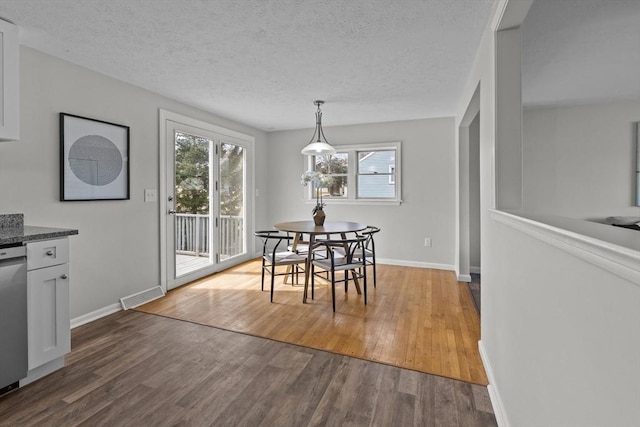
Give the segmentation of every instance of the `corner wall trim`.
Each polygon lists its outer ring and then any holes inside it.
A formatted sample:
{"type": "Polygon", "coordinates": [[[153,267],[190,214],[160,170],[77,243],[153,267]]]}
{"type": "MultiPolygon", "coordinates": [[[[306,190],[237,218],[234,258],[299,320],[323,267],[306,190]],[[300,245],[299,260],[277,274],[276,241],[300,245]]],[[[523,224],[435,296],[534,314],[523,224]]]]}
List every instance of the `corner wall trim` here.
{"type": "Polygon", "coordinates": [[[479,350],[482,362],[484,366],[488,379],[489,384],[487,388],[498,426],[501,427],[510,427],[510,426],[497,385],[489,359],[482,341],[481,339],[478,343],[479,350]]]}
{"type": "Polygon", "coordinates": [[[70,325],[72,329],[83,325],[90,322],[97,320],[101,318],[117,312],[121,310],[121,303],[115,303],[110,305],[89,313],[82,315],[71,320],[70,325]]]}

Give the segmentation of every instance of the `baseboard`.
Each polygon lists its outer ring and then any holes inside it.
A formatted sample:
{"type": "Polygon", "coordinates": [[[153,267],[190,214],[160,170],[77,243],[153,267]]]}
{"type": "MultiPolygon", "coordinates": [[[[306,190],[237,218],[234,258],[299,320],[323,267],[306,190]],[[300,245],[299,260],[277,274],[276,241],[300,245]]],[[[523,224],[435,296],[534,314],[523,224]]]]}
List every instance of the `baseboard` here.
{"type": "Polygon", "coordinates": [[[383,259],[377,258],[375,263],[382,264],[411,267],[434,269],[453,271],[455,271],[455,266],[447,264],[430,263],[426,262],[411,261],[390,259],[383,259]]]}
{"type": "Polygon", "coordinates": [[[470,269],[470,273],[477,274],[481,274],[481,267],[475,267],[471,266],[470,269]]]}
{"type": "Polygon", "coordinates": [[[81,326],[85,324],[101,318],[114,313],[120,311],[122,308],[120,303],[115,303],[108,306],[86,314],[82,315],[71,320],[71,329],[81,326]]]}
{"type": "Polygon", "coordinates": [[[28,371],[27,375],[24,379],[20,380],[20,387],[23,387],[60,369],[64,367],[65,363],[64,355],[59,357],[60,358],[55,359],[33,369],[28,371]]]}
{"type": "Polygon", "coordinates": [[[487,388],[498,426],[501,427],[510,427],[506,414],[503,403],[498,390],[496,382],[488,355],[481,340],[478,343],[479,350],[482,362],[486,372],[489,384],[487,388]]]}
{"type": "Polygon", "coordinates": [[[468,274],[459,274],[457,275],[457,279],[459,282],[463,282],[470,283],[472,280],[471,276],[468,274]]]}

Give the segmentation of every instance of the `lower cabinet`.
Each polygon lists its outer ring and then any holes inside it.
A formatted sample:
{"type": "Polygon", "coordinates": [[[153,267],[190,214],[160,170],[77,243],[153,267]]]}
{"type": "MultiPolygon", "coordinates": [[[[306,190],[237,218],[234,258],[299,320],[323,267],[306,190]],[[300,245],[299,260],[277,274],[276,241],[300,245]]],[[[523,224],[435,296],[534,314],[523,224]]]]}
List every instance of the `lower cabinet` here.
{"type": "Polygon", "coordinates": [[[70,351],[69,277],[68,279],[69,269],[68,263],[55,266],[29,271],[27,280],[28,322],[28,368],[31,370],[62,356],[70,351]]]}
{"type": "Polygon", "coordinates": [[[69,277],[68,238],[27,242],[27,319],[28,341],[28,374],[26,379],[21,382],[21,387],[42,377],[64,366],[64,355],[71,351],[69,284],[69,277]]]}

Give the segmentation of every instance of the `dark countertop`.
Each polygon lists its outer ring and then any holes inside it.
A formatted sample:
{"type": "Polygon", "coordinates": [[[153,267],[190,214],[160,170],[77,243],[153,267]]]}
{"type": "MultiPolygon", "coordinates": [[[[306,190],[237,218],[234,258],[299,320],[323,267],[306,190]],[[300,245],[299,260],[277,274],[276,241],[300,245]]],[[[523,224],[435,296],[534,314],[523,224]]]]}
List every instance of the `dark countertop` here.
{"type": "Polygon", "coordinates": [[[30,241],[53,239],[78,234],[78,230],[33,226],[26,225],[22,227],[0,227],[0,246],[4,245],[17,244],[30,241]]]}

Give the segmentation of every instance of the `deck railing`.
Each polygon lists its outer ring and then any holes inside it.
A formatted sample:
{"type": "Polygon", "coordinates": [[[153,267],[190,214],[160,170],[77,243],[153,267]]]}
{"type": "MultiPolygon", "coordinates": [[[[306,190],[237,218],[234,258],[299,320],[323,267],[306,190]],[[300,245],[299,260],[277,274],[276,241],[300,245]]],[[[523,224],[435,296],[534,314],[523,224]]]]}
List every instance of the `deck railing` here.
{"type": "MultiPolygon", "coordinates": [[[[176,224],[176,229],[175,244],[177,253],[198,256],[208,256],[210,251],[209,244],[209,214],[175,214],[176,224]]],[[[243,219],[239,216],[221,216],[219,229],[220,233],[220,258],[223,259],[239,254],[243,252],[243,219]]]]}

